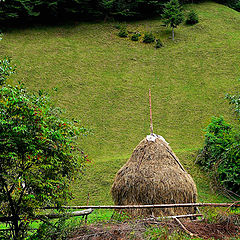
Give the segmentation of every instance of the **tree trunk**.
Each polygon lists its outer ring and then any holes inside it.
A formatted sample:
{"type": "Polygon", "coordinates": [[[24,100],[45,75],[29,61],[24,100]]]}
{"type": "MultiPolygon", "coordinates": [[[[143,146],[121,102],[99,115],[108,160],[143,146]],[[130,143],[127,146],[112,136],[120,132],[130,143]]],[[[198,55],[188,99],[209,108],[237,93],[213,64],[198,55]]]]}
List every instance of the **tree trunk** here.
{"type": "Polygon", "coordinates": [[[19,238],[19,230],[18,217],[15,216],[12,223],[13,225],[13,234],[14,240],[20,239],[19,238]]]}
{"type": "Polygon", "coordinates": [[[174,28],[172,28],[172,39],[174,42],[174,28]]]}
{"type": "Polygon", "coordinates": [[[104,19],[104,23],[106,23],[109,17],[108,18],[108,13],[106,13],[104,19]]]}

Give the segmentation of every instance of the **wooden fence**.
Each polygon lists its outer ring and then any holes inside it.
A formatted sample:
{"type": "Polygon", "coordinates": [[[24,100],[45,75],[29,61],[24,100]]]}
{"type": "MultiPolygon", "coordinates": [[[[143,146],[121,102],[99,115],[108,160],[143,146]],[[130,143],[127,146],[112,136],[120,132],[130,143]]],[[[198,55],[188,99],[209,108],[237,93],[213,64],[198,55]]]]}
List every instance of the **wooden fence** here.
{"type": "MultiPolygon", "coordinates": [[[[87,216],[92,213],[94,209],[136,209],[143,208],[141,209],[150,208],[167,208],[188,207],[226,207],[230,208],[234,207],[236,208],[240,207],[240,202],[236,202],[232,203],[188,203],[168,204],[164,204],[142,205],[112,205],[86,206],[62,206],[63,209],[86,209],[81,211],[70,212],[59,214],[52,214],[40,215],[36,216],[36,219],[48,218],[50,219],[64,217],[85,216],[87,216]]],[[[3,216],[1,217],[0,218],[0,222],[7,222],[12,220],[12,217],[7,217],[3,216]]],[[[58,209],[55,207],[46,207],[43,209],[58,209]]],[[[184,215],[185,217],[189,217],[190,216],[184,215]]]]}

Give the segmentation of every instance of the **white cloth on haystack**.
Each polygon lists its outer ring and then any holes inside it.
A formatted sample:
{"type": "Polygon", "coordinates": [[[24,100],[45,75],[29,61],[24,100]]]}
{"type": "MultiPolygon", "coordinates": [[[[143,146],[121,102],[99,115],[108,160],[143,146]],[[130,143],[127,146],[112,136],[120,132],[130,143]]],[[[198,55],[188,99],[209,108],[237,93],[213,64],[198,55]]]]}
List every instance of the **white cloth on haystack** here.
{"type": "Polygon", "coordinates": [[[146,138],[148,142],[149,141],[155,142],[155,141],[157,138],[160,139],[168,144],[170,144],[160,135],[159,135],[152,133],[154,134],[149,135],[148,134],[146,138]]]}

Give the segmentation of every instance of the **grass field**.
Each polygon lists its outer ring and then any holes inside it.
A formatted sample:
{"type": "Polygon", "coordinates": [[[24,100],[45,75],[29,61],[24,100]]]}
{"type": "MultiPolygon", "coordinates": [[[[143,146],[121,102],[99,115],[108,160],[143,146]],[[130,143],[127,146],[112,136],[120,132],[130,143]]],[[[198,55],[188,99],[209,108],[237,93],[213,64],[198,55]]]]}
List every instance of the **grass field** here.
{"type": "Polygon", "coordinates": [[[8,30],[0,44],[0,56],[7,55],[12,57],[18,71],[12,81],[23,80],[28,88],[32,90],[45,89],[51,93],[56,104],[66,109],[65,116],[81,119],[84,126],[91,128],[93,133],[81,139],[82,146],[89,155],[92,162],[88,166],[85,174],[80,181],[73,184],[75,198],[71,203],[80,205],[86,203],[88,192],[90,196],[90,204],[107,204],[112,203],[109,191],[115,175],[118,170],[126,161],[135,147],[149,132],[149,121],[148,88],[152,89],[152,99],[154,132],[163,136],[170,144],[184,165],[193,176],[198,187],[200,201],[227,201],[222,197],[217,195],[210,191],[208,177],[204,175],[194,163],[196,152],[202,145],[204,140],[203,130],[209,122],[212,116],[224,115],[225,119],[234,123],[234,119],[227,103],[224,99],[225,94],[237,91],[240,86],[237,80],[240,75],[240,56],[239,52],[240,40],[240,13],[225,6],[210,2],[185,7],[195,9],[200,16],[200,23],[193,26],[187,26],[183,24],[176,30],[176,41],[172,42],[170,38],[170,30],[163,27],[158,19],[133,22],[127,23],[128,30],[144,32],[151,31],[162,40],[164,47],[157,50],[151,45],[117,37],[118,30],[114,27],[115,23],[75,23],[62,26],[39,26],[27,28],[8,30]]]}

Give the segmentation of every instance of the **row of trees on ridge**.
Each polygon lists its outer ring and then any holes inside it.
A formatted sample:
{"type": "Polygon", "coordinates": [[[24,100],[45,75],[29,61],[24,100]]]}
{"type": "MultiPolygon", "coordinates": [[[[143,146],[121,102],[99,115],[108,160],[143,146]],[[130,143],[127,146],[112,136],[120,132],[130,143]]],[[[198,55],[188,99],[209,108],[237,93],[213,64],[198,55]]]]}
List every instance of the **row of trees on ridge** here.
{"type": "MultiPolygon", "coordinates": [[[[17,21],[22,22],[30,21],[34,20],[43,22],[44,21],[48,23],[54,20],[65,19],[75,19],[79,20],[84,19],[92,20],[97,19],[104,19],[113,18],[117,19],[136,18],[144,18],[162,13],[163,5],[169,1],[167,0],[93,0],[21,0],[0,0],[0,23],[12,23],[16,24],[17,21]]],[[[192,3],[192,0],[181,0],[180,3],[192,3]]],[[[198,0],[194,0],[196,3],[198,0]]]]}

